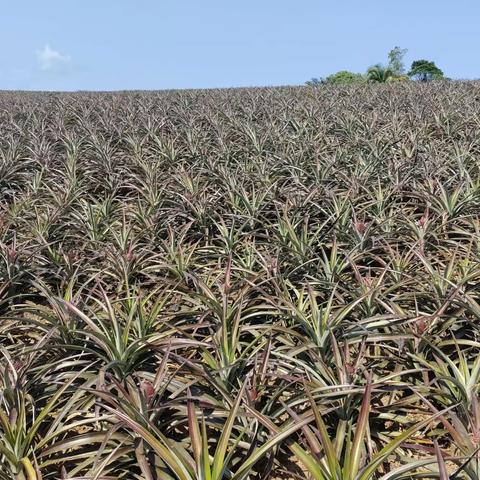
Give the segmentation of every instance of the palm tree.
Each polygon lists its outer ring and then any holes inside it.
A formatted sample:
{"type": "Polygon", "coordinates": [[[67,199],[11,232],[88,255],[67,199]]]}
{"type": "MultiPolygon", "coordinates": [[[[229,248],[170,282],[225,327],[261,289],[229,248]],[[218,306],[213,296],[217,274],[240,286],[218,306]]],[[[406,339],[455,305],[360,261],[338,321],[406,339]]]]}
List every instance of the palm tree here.
{"type": "Polygon", "coordinates": [[[384,83],[390,80],[394,75],[393,71],[388,67],[384,67],[380,63],[369,68],[367,72],[367,78],[369,82],[380,83],[384,83]]]}

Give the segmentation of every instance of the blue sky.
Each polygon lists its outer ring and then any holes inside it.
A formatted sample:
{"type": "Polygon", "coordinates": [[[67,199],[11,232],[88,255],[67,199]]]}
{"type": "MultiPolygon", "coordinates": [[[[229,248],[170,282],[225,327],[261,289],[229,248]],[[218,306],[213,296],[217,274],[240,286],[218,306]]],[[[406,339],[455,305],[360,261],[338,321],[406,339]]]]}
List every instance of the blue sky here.
{"type": "Polygon", "coordinates": [[[476,0],[316,0],[24,0],[20,1],[0,0],[0,89],[59,90],[102,90],[190,88],[301,84],[312,77],[319,77],[343,69],[363,72],[372,64],[386,61],[387,52],[396,45],[409,49],[405,62],[420,58],[432,59],[451,78],[480,78],[479,53],[480,47],[480,2],[476,0]]]}

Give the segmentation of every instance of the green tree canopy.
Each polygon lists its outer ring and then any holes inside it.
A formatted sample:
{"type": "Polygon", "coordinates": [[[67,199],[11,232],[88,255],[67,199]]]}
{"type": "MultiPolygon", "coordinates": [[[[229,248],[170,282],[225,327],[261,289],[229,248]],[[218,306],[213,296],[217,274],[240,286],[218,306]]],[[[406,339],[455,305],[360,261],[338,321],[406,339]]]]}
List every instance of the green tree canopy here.
{"type": "Polygon", "coordinates": [[[325,83],[334,84],[346,84],[361,83],[365,82],[365,77],[361,74],[343,70],[329,76],[325,78],[325,83]]]}
{"type": "Polygon", "coordinates": [[[369,82],[380,83],[384,83],[390,80],[394,76],[393,71],[388,67],[384,67],[380,63],[369,68],[367,72],[367,78],[369,82]]]}
{"type": "Polygon", "coordinates": [[[408,50],[400,48],[401,47],[395,46],[388,54],[389,62],[388,67],[392,72],[393,76],[402,76],[405,72],[405,68],[404,64],[403,59],[408,50]]]}
{"type": "Polygon", "coordinates": [[[426,82],[431,80],[443,78],[444,76],[443,71],[437,67],[433,61],[423,60],[417,60],[412,63],[410,71],[408,75],[415,80],[426,82]]]}

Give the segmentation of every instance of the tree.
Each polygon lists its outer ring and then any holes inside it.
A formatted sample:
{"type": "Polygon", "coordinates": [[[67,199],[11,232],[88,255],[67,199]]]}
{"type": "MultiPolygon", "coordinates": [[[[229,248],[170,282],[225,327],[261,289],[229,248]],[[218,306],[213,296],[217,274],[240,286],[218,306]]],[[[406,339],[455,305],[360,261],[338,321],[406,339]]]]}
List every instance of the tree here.
{"type": "Polygon", "coordinates": [[[400,48],[401,47],[396,46],[388,53],[389,63],[388,67],[396,77],[401,76],[405,73],[405,69],[403,59],[408,50],[400,48]]]}
{"type": "Polygon", "coordinates": [[[327,77],[325,80],[325,83],[332,84],[347,84],[362,83],[366,81],[364,75],[344,70],[345,71],[340,71],[327,77]]]}
{"type": "Polygon", "coordinates": [[[305,85],[312,86],[316,86],[320,85],[324,83],[324,80],[322,79],[317,78],[313,78],[305,83],[307,84],[305,85]]]}
{"type": "Polygon", "coordinates": [[[436,79],[444,78],[443,71],[437,67],[433,61],[421,60],[417,60],[412,63],[410,71],[408,75],[415,80],[425,82],[436,79]]]}
{"type": "Polygon", "coordinates": [[[390,80],[394,76],[393,71],[388,67],[384,67],[380,63],[369,68],[367,72],[367,78],[369,82],[380,83],[384,83],[390,80]]]}

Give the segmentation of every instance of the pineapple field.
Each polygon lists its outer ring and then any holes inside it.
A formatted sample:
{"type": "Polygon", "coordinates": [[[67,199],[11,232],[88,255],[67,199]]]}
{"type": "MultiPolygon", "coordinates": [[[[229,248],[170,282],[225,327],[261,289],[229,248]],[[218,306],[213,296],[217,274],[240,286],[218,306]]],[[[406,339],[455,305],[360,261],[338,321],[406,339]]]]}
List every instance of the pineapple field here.
{"type": "Polygon", "coordinates": [[[95,93],[0,92],[0,480],[230,480],[283,479],[342,480],[479,479],[480,471],[480,82],[437,81],[371,85],[263,88],[187,91],[95,93]]]}

